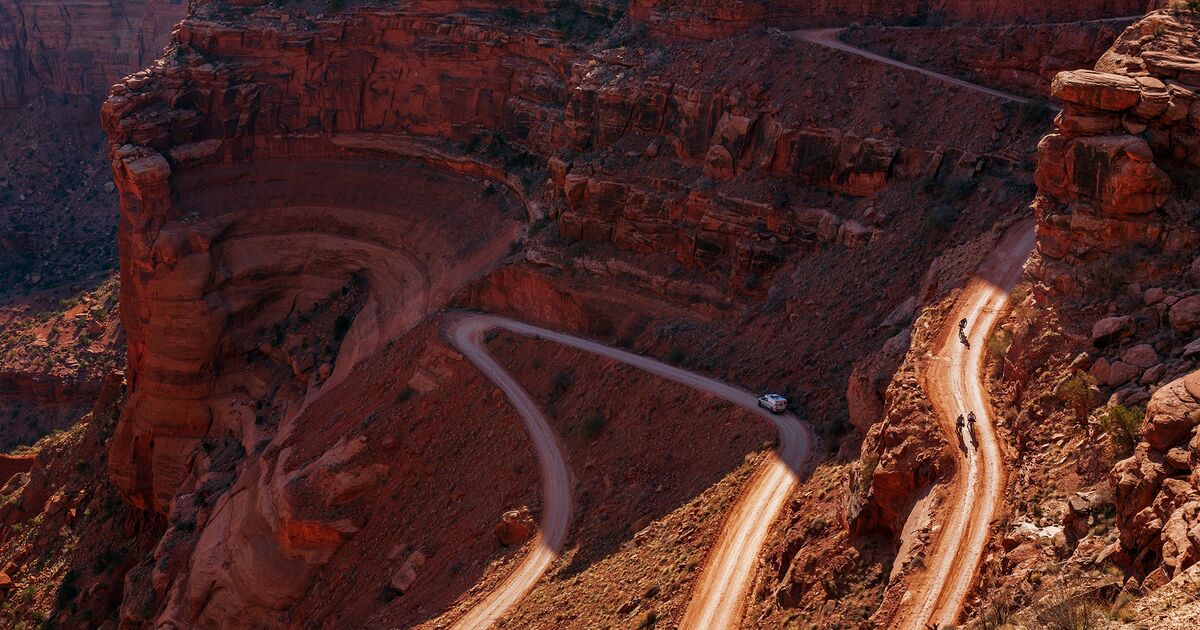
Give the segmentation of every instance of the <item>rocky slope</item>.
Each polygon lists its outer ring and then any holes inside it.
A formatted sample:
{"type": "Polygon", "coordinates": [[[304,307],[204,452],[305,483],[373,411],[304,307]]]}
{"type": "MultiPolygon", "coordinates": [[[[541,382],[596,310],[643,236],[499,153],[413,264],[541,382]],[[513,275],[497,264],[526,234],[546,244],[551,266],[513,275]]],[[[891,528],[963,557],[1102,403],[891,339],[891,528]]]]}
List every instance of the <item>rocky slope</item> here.
{"type": "Polygon", "coordinates": [[[1006,24],[1036,22],[1062,22],[1139,15],[1147,10],[1147,0],[1078,0],[1050,3],[1022,0],[1017,2],[945,0],[920,1],[916,0],[822,0],[818,2],[750,0],[743,2],[708,0],[701,2],[684,2],[680,0],[633,0],[630,14],[653,32],[668,36],[700,39],[725,36],[765,26],[781,28],[802,28],[822,26],[843,26],[857,22],[919,25],[931,22],[971,24],[1006,24]]]}
{"type": "Polygon", "coordinates": [[[1064,104],[1055,129],[1039,145],[1037,250],[1026,270],[1028,283],[1014,291],[1016,307],[989,349],[996,376],[994,397],[1013,409],[1005,422],[1015,454],[1008,493],[1013,507],[1000,544],[1008,556],[988,569],[984,581],[995,595],[976,609],[985,615],[1006,615],[1001,599],[1012,608],[1033,604],[1021,614],[1033,620],[1063,609],[1086,610],[1109,606],[1115,619],[1136,623],[1153,619],[1170,627],[1188,627],[1196,612],[1163,613],[1183,584],[1152,592],[1185,574],[1196,561],[1194,451],[1195,326],[1190,315],[1196,286],[1192,268],[1198,234],[1194,216],[1198,167],[1194,61],[1198,17],[1181,7],[1151,14],[1126,30],[1092,69],[1060,73],[1052,83],[1052,94],[1064,104]],[[1053,576],[1066,594],[1050,597],[1005,578],[1012,575],[1053,576]]]}

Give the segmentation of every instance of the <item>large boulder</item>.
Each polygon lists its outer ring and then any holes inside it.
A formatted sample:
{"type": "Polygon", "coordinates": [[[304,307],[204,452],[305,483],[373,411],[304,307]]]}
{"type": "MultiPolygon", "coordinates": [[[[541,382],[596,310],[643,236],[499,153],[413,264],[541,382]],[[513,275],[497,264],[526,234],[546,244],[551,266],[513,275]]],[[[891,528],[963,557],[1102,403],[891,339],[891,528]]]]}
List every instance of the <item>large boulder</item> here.
{"type": "Polygon", "coordinates": [[[1098,347],[1103,347],[1132,335],[1135,331],[1135,323],[1132,317],[1126,316],[1108,317],[1096,322],[1093,326],[1091,338],[1094,345],[1098,347]]]}
{"type": "Polygon", "coordinates": [[[1146,344],[1139,344],[1127,350],[1122,354],[1121,359],[1124,362],[1142,369],[1148,369],[1158,363],[1158,356],[1153,346],[1146,344]]]}
{"type": "Polygon", "coordinates": [[[1189,332],[1200,328],[1200,295],[1194,295],[1176,302],[1171,308],[1169,314],[1169,319],[1172,327],[1177,330],[1183,332],[1189,332]]]}
{"type": "Polygon", "coordinates": [[[1140,99],[1141,90],[1137,81],[1131,77],[1123,75],[1089,70],[1077,70],[1059,73],[1052,82],[1051,91],[1052,96],[1069,103],[1101,110],[1117,112],[1128,110],[1136,106],[1140,99]]]}
{"type": "Polygon", "coordinates": [[[1195,372],[1172,382],[1156,391],[1147,407],[1147,413],[1143,428],[1143,437],[1153,449],[1164,452],[1173,447],[1187,442],[1200,419],[1200,372],[1195,372]]]}

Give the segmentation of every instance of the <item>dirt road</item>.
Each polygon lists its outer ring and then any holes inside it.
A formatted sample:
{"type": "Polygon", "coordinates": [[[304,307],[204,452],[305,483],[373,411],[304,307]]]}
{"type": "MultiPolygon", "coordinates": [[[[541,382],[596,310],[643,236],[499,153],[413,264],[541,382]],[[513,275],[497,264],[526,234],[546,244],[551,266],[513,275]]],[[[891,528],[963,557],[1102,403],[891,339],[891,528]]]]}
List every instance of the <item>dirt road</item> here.
{"type": "Polygon", "coordinates": [[[503,584],[456,622],[453,628],[457,630],[483,629],[492,625],[514,606],[529,592],[558,556],[565,540],[572,509],[573,482],[559,440],[541,410],[526,391],[487,353],[482,337],[487,330],[503,325],[506,320],[466,314],[452,317],[447,330],[453,345],[503,391],[521,417],[534,444],[542,479],[542,509],[540,529],[531,552],[503,584]]]}
{"type": "Polygon", "coordinates": [[[994,515],[1001,501],[1005,474],[999,447],[993,431],[993,417],[984,388],[982,362],[986,344],[1033,247],[1034,233],[1032,222],[1024,222],[1010,228],[961,295],[947,325],[944,340],[925,377],[930,396],[948,431],[955,430],[956,417],[974,411],[978,421],[973,435],[966,427],[954,437],[965,462],[944,502],[940,528],[925,561],[926,574],[914,577],[894,627],[923,630],[928,625],[947,626],[956,622],[981,560],[994,515]],[[958,335],[958,321],[967,319],[966,335],[971,347],[963,346],[958,335]]]}
{"type": "Polygon", "coordinates": [[[533,439],[543,477],[542,529],[533,551],[497,590],[453,625],[457,629],[483,629],[494,623],[531,591],[561,550],[571,513],[571,480],[562,450],[544,415],[521,386],[488,355],[482,341],[484,331],[499,327],[515,333],[545,339],[617,361],[725,399],[756,413],[779,429],[779,449],[757,472],[726,522],[717,545],[708,558],[680,627],[703,629],[736,628],[745,599],[754,576],[760,550],[771,527],[810,460],[812,436],[808,426],[791,414],[774,415],[758,407],[755,394],[656,360],[574,336],[491,315],[457,313],[449,316],[448,333],[453,344],[507,395],[521,415],[533,439]]]}
{"type": "Polygon", "coordinates": [[[1032,103],[1031,99],[973,83],[921,67],[909,64],[865,50],[843,41],[838,36],[846,29],[840,28],[827,28],[825,29],[799,30],[790,32],[792,36],[807,42],[849,53],[864,58],[905,70],[922,74],[942,82],[972,90],[1005,100],[1018,103],[1032,103]]]}

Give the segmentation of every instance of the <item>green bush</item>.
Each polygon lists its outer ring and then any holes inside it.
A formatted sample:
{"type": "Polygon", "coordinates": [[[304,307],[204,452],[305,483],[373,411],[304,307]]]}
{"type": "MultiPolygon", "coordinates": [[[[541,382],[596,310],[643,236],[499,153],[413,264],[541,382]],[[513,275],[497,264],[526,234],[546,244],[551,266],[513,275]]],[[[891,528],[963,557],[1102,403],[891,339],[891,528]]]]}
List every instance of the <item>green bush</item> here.
{"type": "Polygon", "coordinates": [[[986,349],[988,357],[994,361],[1002,361],[1010,348],[1012,343],[1012,339],[1005,331],[998,329],[987,339],[986,349]]]}
{"type": "Polygon", "coordinates": [[[1145,415],[1144,408],[1131,408],[1118,404],[1108,409],[1100,419],[1100,427],[1109,437],[1119,455],[1123,457],[1130,455],[1140,436],[1140,428],[1145,415]]]}
{"type": "Polygon", "coordinates": [[[1097,384],[1095,378],[1081,370],[1076,370],[1073,375],[1062,384],[1059,389],[1059,398],[1071,408],[1074,413],[1076,421],[1081,424],[1085,423],[1090,412],[1092,397],[1092,390],[1097,384]]]}
{"type": "Polygon", "coordinates": [[[602,414],[596,413],[590,416],[584,421],[582,431],[584,437],[589,440],[597,438],[603,431],[606,424],[606,420],[602,414]]]}

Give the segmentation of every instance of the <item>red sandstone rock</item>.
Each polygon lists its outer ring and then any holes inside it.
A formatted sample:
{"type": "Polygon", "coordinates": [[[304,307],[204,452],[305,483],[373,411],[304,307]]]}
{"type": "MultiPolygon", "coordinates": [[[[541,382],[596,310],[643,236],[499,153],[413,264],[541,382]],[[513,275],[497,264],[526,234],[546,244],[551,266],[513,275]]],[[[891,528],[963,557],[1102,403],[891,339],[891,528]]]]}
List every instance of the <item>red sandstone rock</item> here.
{"type": "Polygon", "coordinates": [[[1132,108],[1139,103],[1142,88],[1136,79],[1123,75],[1085,70],[1063,72],[1058,74],[1052,83],[1051,95],[1066,102],[1102,110],[1119,112],[1132,108]]]}
{"type": "Polygon", "coordinates": [[[1111,364],[1106,382],[1110,387],[1118,387],[1136,379],[1141,374],[1142,370],[1137,367],[1121,361],[1117,361],[1111,364]]]}
{"type": "Polygon", "coordinates": [[[1135,322],[1131,317],[1125,316],[1110,317],[1099,320],[1093,325],[1091,339],[1093,343],[1098,346],[1107,345],[1133,334],[1135,330],[1135,322]]]}
{"type": "Polygon", "coordinates": [[[1152,398],[1147,408],[1147,414],[1143,432],[1144,439],[1156,450],[1163,451],[1181,443],[1185,443],[1191,435],[1192,430],[1200,421],[1200,416],[1192,412],[1200,407],[1200,373],[1193,373],[1158,390],[1152,398]]]}
{"type": "Polygon", "coordinates": [[[519,545],[531,539],[537,531],[537,527],[528,508],[523,507],[517,510],[513,510],[505,513],[495,528],[495,535],[499,543],[506,546],[519,545]]]}
{"type": "Polygon", "coordinates": [[[1172,327],[1181,332],[1190,332],[1200,328],[1200,295],[1195,295],[1183,299],[1171,306],[1169,313],[1170,322],[1172,327]]]}
{"type": "Polygon", "coordinates": [[[1125,351],[1121,356],[1121,360],[1126,363],[1142,369],[1146,369],[1155,365],[1159,359],[1157,353],[1151,345],[1147,344],[1138,344],[1125,351]]]}

